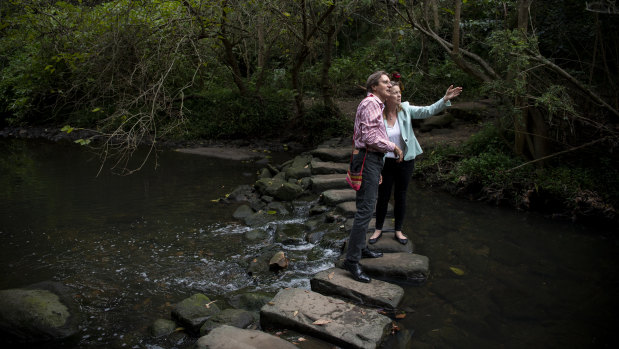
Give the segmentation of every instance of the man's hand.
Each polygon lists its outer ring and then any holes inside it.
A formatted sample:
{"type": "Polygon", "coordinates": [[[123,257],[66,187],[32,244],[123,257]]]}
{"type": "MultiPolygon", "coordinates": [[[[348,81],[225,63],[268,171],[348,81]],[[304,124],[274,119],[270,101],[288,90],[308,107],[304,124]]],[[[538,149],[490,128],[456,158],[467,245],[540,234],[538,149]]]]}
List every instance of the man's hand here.
{"type": "Polygon", "coordinates": [[[399,147],[395,146],[394,151],[395,157],[396,155],[396,161],[397,163],[402,162],[403,158],[403,153],[401,149],[399,147]]]}

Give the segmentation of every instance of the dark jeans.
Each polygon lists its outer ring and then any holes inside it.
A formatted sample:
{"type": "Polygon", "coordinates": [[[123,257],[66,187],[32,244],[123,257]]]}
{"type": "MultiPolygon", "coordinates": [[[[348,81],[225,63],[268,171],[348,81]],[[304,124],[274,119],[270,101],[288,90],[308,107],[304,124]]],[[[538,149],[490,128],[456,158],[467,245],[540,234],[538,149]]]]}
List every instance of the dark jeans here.
{"type": "Polygon", "coordinates": [[[361,250],[366,247],[366,235],[368,231],[368,227],[373,214],[376,202],[381,171],[383,167],[383,153],[368,152],[363,170],[361,187],[356,193],[356,211],[352,228],[350,233],[346,257],[349,262],[358,262],[361,258],[361,250]]]}
{"type": "Polygon", "coordinates": [[[401,231],[405,214],[406,206],[406,194],[409,183],[414,170],[414,160],[404,161],[400,163],[396,163],[395,159],[390,158],[386,158],[382,174],[383,180],[379,187],[376,211],[376,229],[382,230],[387,211],[389,201],[391,194],[392,187],[395,187],[394,196],[394,211],[395,223],[394,225],[395,231],[401,231]]]}

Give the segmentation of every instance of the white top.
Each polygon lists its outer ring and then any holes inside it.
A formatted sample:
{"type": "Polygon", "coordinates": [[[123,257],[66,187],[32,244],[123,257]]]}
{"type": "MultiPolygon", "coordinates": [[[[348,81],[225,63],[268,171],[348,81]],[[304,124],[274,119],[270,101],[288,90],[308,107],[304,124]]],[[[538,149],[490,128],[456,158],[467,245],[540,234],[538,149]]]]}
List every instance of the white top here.
{"type": "MultiPolygon", "coordinates": [[[[396,121],[392,127],[390,127],[387,122],[386,124],[386,128],[388,137],[391,142],[395,143],[398,148],[403,149],[403,142],[401,134],[401,132],[399,124],[396,119],[396,121]]],[[[396,158],[394,152],[390,152],[386,153],[385,157],[390,158],[396,158]]]]}

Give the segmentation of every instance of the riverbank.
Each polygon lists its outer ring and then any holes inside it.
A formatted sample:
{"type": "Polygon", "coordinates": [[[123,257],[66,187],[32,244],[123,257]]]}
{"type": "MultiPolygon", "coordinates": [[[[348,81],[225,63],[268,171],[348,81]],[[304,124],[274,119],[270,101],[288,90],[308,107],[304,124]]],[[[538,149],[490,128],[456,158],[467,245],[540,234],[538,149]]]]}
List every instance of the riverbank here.
{"type": "MultiPolygon", "coordinates": [[[[619,220],[616,207],[596,191],[577,188],[571,191],[558,191],[554,192],[538,187],[536,183],[485,183],[476,176],[455,175],[462,162],[471,156],[462,153],[472,136],[478,134],[484,126],[492,123],[499,115],[492,100],[481,100],[472,102],[456,102],[445,114],[421,121],[414,121],[415,133],[424,151],[416,160],[415,180],[420,186],[442,190],[455,196],[517,210],[540,212],[549,218],[574,222],[595,226],[605,231],[607,227],[619,226],[619,220]]],[[[311,146],[302,144],[290,135],[280,139],[189,140],[160,140],[157,144],[158,149],[182,149],[186,152],[209,153],[214,156],[223,157],[234,154],[233,158],[253,159],[260,162],[270,152],[288,152],[293,156],[310,150],[311,146]]],[[[7,127],[0,131],[0,138],[44,139],[55,142],[78,142],[82,139],[92,139],[94,144],[105,139],[90,130],[76,129],[71,132],[64,131],[59,127],[7,127]]],[[[344,116],[353,118],[358,100],[338,100],[338,105],[344,116]]],[[[558,187],[564,185],[559,177],[553,185],[558,187]]],[[[547,178],[554,180],[552,172],[547,178]]],[[[495,170],[491,168],[485,171],[495,170]]]]}

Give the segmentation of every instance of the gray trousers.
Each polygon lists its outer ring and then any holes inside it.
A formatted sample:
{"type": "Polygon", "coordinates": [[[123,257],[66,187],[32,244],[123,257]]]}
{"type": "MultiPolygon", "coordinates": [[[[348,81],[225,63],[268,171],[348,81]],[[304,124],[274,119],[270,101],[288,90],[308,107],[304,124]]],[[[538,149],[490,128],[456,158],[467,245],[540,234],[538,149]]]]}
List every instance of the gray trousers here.
{"type": "Polygon", "coordinates": [[[368,231],[369,223],[373,215],[377,198],[380,177],[383,166],[383,159],[384,153],[368,152],[366,158],[362,176],[362,183],[360,188],[356,193],[356,211],[352,228],[350,233],[346,258],[350,262],[358,262],[361,258],[361,252],[366,246],[366,235],[368,231]]]}

